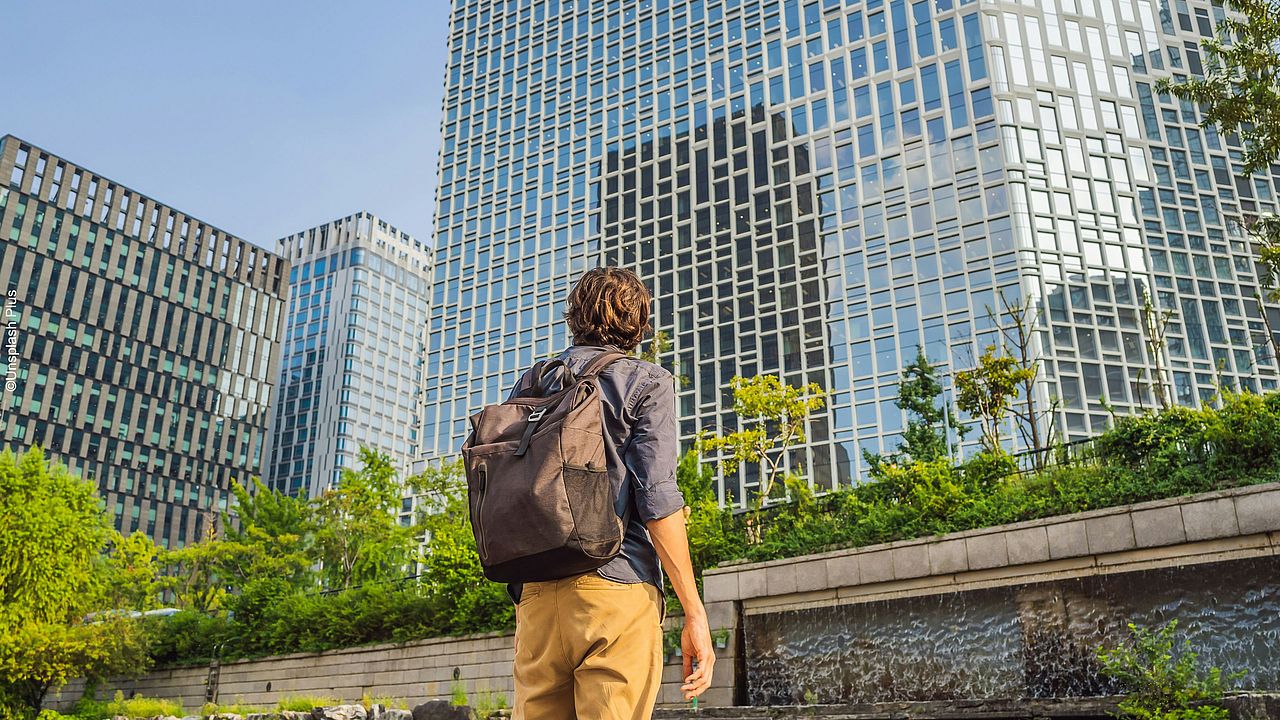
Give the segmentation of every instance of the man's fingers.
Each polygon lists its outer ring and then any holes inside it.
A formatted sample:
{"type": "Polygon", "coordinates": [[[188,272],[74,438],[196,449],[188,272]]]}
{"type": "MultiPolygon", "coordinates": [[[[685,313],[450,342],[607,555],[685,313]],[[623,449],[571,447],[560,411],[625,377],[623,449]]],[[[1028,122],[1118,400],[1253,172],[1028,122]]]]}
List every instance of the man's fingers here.
{"type": "Polygon", "coordinates": [[[714,656],[708,653],[707,659],[701,662],[694,672],[687,675],[681,689],[687,700],[701,694],[709,688],[713,674],[714,656]]]}
{"type": "Polygon", "coordinates": [[[690,699],[695,696],[700,695],[710,687],[711,678],[709,674],[701,677],[694,681],[690,678],[691,681],[681,687],[681,691],[685,694],[685,699],[690,699]]]}

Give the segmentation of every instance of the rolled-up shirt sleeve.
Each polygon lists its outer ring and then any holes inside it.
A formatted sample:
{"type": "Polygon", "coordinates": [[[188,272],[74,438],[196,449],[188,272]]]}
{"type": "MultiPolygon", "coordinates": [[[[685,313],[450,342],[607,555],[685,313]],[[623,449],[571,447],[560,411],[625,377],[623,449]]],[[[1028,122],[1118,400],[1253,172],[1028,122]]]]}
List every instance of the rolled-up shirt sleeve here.
{"type": "Polygon", "coordinates": [[[671,377],[664,373],[641,388],[633,404],[634,421],[630,441],[625,448],[623,461],[633,481],[632,490],[639,519],[644,523],[666,517],[682,509],[685,502],[675,480],[679,449],[678,445],[674,387],[671,377]]]}

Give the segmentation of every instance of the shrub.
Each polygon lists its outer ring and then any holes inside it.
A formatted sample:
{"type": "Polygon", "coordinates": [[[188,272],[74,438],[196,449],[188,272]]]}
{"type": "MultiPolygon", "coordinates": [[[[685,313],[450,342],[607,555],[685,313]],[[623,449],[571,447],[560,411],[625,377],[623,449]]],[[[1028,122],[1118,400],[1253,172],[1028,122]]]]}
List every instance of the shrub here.
{"type": "Polygon", "coordinates": [[[287,711],[310,712],[313,708],[340,705],[345,703],[337,698],[322,696],[290,695],[281,698],[277,703],[276,707],[277,711],[287,711]]]}
{"type": "Polygon", "coordinates": [[[96,720],[118,716],[133,718],[142,718],[162,716],[184,716],[185,712],[180,702],[166,699],[137,696],[126,699],[122,691],[117,690],[112,701],[102,702],[86,697],[74,705],[72,715],[85,720],[96,720]]]}
{"type": "Polygon", "coordinates": [[[388,696],[372,696],[367,692],[362,695],[361,703],[367,710],[371,710],[375,705],[381,705],[386,708],[393,709],[409,710],[411,709],[407,700],[403,698],[392,697],[388,696]]]}
{"type": "Polygon", "coordinates": [[[203,717],[216,714],[233,714],[242,716],[253,713],[260,713],[265,710],[260,706],[248,705],[242,702],[237,697],[237,701],[229,704],[215,703],[206,703],[202,706],[199,714],[203,717]]]}
{"type": "MultiPolygon", "coordinates": [[[[1036,473],[1018,473],[1015,458],[1002,452],[982,452],[955,468],[945,458],[932,462],[878,463],[869,482],[814,498],[788,490],[793,502],[719,520],[712,508],[695,506],[689,525],[691,547],[700,548],[700,562],[707,568],[736,558],[759,561],[812,553],[835,546],[860,546],[991,526],[1280,479],[1280,393],[1265,395],[1227,395],[1221,409],[1176,408],[1117,421],[1116,427],[1099,436],[1082,457],[1072,458],[1061,452],[1059,463],[1036,473]]],[[[699,468],[684,461],[681,474],[691,488],[702,486],[699,468]]]]}
{"type": "Polygon", "coordinates": [[[1136,720],[1226,720],[1230,713],[1221,704],[1226,682],[1244,674],[1237,674],[1224,678],[1221,670],[1215,667],[1202,672],[1198,666],[1198,654],[1192,651],[1189,641],[1184,640],[1180,648],[1175,650],[1176,619],[1153,631],[1129,623],[1129,641],[1114,648],[1099,648],[1098,656],[1104,674],[1119,682],[1126,696],[1119,706],[1119,716],[1136,720]]]}
{"type": "Polygon", "coordinates": [[[207,663],[216,655],[219,645],[228,637],[230,621],[223,615],[212,616],[190,610],[179,612],[167,617],[154,618],[148,622],[151,643],[150,650],[152,658],[158,663],[172,664],[179,663],[207,663]]]}

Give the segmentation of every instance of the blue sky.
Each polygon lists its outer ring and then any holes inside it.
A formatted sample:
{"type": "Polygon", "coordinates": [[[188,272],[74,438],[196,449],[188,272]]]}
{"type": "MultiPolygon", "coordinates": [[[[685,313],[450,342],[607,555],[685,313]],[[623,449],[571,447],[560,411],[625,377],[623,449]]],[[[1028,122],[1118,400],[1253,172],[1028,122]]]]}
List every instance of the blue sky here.
{"type": "Polygon", "coordinates": [[[282,236],[365,208],[426,241],[431,234],[449,8],[449,0],[217,0],[209,3],[178,0],[0,0],[0,35],[13,92],[0,99],[0,134],[10,133],[252,242],[270,247],[282,236]]]}

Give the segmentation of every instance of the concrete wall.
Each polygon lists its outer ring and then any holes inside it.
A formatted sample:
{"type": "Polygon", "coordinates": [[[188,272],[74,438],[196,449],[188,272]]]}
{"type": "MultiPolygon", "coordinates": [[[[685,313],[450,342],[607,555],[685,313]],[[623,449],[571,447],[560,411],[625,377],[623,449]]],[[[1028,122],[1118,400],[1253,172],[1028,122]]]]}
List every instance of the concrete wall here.
{"type": "MultiPolygon", "coordinates": [[[[353,648],[316,654],[304,653],[223,664],[219,670],[218,702],[274,705],[280,698],[292,695],[326,696],[344,700],[358,700],[365,694],[405,698],[413,702],[451,697],[456,667],[459,679],[470,693],[486,690],[511,693],[510,669],[513,657],[512,636],[506,633],[414,642],[402,645],[388,644],[353,648]]],[[[179,699],[188,712],[199,708],[205,701],[209,666],[158,669],[135,681],[121,681],[99,692],[99,697],[110,697],[116,689],[151,697],[179,699]]],[[[60,703],[71,703],[82,694],[82,685],[77,681],[62,690],[60,703]]]]}
{"type": "MultiPolygon", "coordinates": [[[[319,653],[303,653],[222,664],[219,670],[218,701],[223,703],[240,702],[256,705],[274,705],[280,698],[295,695],[334,697],[343,700],[358,700],[364,695],[404,698],[412,704],[431,699],[450,699],[455,682],[453,673],[471,696],[486,691],[505,694],[509,705],[512,697],[513,634],[492,634],[370,646],[319,653]]],[[[112,696],[118,688],[128,696],[135,694],[180,700],[187,711],[195,711],[204,703],[211,669],[207,666],[157,669],[137,680],[121,680],[99,691],[99,698],[112,696]]],[[[668,655],[659,703],[679,704],[683,660],[675,653],[668,655]]],[[[83,682],[74,680],[46,704],[50,707],[63,710],[83,694],[83,682]]],[[[731,663],[726,663],[720,681],[722,695],[732,691],[731,663]]],[[[680,628],[678,617],[668,617],[667,629],[680,628]]]]}
{"type": "MultiPolygon", "coordinates": [[[[1114,508],[947,535],[761,563],[733,565],[706,573],[705,596],[712,629],[729,636],[718,654],[714,685],[699,703],[706,708],[745,703],[745,661],[741,652],[743,623],[753,615],[793,609],[945,593],[1093,575],[1280,555],[1280,482],[1253,487],[1114,508]]],[[[413,701],[450,696],[455,668],[468,691],[511,692],[512,635],[498,634],[369,647],[231,663],[222,666],[219,700],[271,705],[288,694],[330,695],[355,700],[365,694],[402,697],[413,701]]],[[[208,667],[157,670],[137,681],[117,684],[124,692],[181,699],[189,710],[203,703],[208,667]]],[[[669,657],[659,704],[679,705],[680,658],[669,657]]],[[[62,693],[63,704],[79,698],[80,686],[75,682],[62,693]]],[[[668,618],[668,628],[678,627],[678,618],[668,618]]]]}

